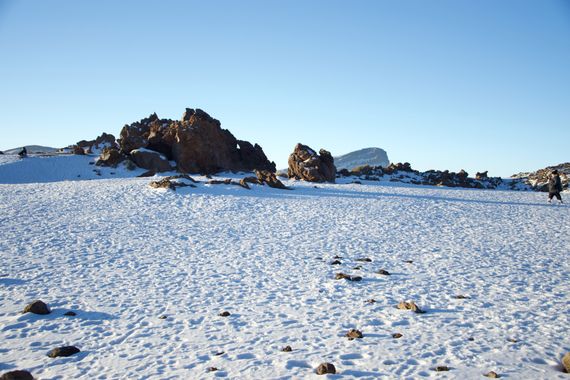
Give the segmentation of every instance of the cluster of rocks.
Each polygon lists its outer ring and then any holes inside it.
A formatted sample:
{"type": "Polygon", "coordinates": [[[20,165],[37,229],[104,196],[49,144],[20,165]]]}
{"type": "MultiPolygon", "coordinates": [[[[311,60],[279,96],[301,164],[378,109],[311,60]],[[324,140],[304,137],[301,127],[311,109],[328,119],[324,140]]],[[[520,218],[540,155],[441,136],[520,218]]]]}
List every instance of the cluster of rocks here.
{"type": "Polygon", "coordinates": [[[118,147],[115,136],[111,134],[104,133],[93,140],[82,140],[78,142],[74,145],[70,147],[74,154],[82,155],[87,154],[92,154],[100,151],[105,148],[113,148],[117,149],[118,147]]]}
{"type": "Polygon", "coordinates": [[[421,172],[413,169],[410,163],[393,163],[386,167],[365,165],[351,170],[344,169],[338,172],[338,177],[356,177],[363,180],[378,180],[385,178],[392,182],[401,182],[421,185],[472,188],[481,188],[494,189],[503,183],[502,179],[498,177],[488,177],[486,172],[477,173],[476,178],[470,178],[467,172],[463,170],[456,172],[433,170],[429,170],[425,172],[421,172]]]}
{"type": "Polygon", "coordinates": [[[548,183],[550,175],[554,169],[558,171],[564,189],[568,189],[570,178],[570,163],[564,163],[553,166],[551,166],[529,173],[518,173],[510,177],[514,179],[522,182],[537,191],[548,192],[548,183]]]}
{"type": "Polygon", "coordinates": [[[221,128],[221,123],[202,110],[187,108],[180,120],[161,119],[154,113],[147,118],[123,127],[116,146],[107,147],[96,164],[106,166],[115,166],[123,160],[130,159],[138,166],[158,173],[175,169],[183,173],[190,173],[211,174],[223,171],[253,171],[254,169],[275,171],[275,164],[269,161],[259,145],[252,145],[249,141],[238,140],[227,130],[221,128]]]}
{"type": "MultiPolygon", "coordinates": [[[[40,300],[35,300],[24,307],[22,313],[30,313],[38,315],[46,315],[52,312],[49,306],[44,302],[40,300]]],[[[68,357],[81,352],[80,349],[74,346],[63,346],[59,347],[56,347],[50,350],[46,355],[51,358],[64,357],[68,357]]],[[[0,380],[33,380],[34,378],[30,372],[26,370],[15,370],[4,373],[0,376],[0,380]]],[[[66,316],[75,316],[77,313],[69,311],[64,314],[66,316]]]]}

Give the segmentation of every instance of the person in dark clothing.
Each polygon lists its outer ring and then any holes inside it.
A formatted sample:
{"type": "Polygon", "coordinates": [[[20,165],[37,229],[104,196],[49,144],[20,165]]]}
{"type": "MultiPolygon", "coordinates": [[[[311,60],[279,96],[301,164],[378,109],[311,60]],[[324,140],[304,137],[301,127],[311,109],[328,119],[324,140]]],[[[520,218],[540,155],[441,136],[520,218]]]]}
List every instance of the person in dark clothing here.
{"type": "Polygon", "coordinates": [[[21,151],[17,154],[22,158],[27,157],[27,151],[26,147],[23,147],[21,151]]]}
{"type": "Polygon", "coordinates": [[[551,174],[549,179],[548,186],[549,194],[548,199],[548,203],[551,203],[553,197],[555,197],[561,202],[559,203],[563,203],[560,193],[562,190],[562,185],[561,180],[559,174],[557,170],[554,170],[551,174]]]}

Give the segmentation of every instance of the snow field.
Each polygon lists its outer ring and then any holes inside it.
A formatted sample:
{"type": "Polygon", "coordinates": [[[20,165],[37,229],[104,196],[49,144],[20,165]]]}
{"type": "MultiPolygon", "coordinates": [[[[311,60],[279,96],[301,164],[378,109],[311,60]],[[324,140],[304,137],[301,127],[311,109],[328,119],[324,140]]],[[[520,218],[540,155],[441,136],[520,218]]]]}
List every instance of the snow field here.
{"type": "Polygon", "coordinates": [[[569,277],[570,217],[566,206],[547,205],[544,193],[434,188],[367,182],[363,185],[316,185],[286,180],[293,192],[255,186],[249,191],[236,186],[208,185],[171,191],[150,189],[148,178],[102,180],[0,185],[0,372],[25,368],[41,379],[165,379],[216,378],[286,379],[321,378],[313,373],[319,363],[327,361],[336,365],[338,379],[477,378],[492,370],[509,379],[567,379],[557,363],[570,346],[567,331],[570,317],[569,277]],[[19,313],[33,299],[44,299],[54,310],[48,317],[19,313]],[[52,347],[74,344],[83,352],[68,358],[51,359],[45,355],[52,347]],[[427,313],[419,315],[394,308],[402,300],[413,300],[427,313]],[[364,277],[360,283],[333,279],[337,271],[364,277]],[[351,328],[361,329],[365,338],[349,341],[343,336],[351,328]],[[432,371],[437,365],[448,365],[450,372],[432,371]],[[391,277],[374,274],[378,269],[389,270],[391,277]],[[329,265],[335,256],[341,256],[342,265],[329,265]],[[77,311],[77,317],[63,317],[67,310],[77,311]],[[280,350],[287,344],[294,349],[289,354],[280,350]],[[222,310],[232,313],[228,318],[217,316],[222,310]],[[399,340],[391,337],[396,331],[404,335],[399,340]],[[355,260],[366,257],[373,260],[369,263],[355,260]],[[470,299],[454,299],[456,295],[466,295],[470,299]]]}

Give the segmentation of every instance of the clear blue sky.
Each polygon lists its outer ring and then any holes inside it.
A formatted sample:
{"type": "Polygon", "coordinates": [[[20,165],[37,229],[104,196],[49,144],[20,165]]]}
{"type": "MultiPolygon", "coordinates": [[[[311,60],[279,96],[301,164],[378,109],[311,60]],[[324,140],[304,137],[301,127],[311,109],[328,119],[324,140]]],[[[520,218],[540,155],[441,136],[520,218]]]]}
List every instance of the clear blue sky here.
{"type": "Polygon", "coordinates": [[[570,160],[570,0],[541,0],[327,1],[245,1],[0,1],[0,150],[31,144],[61,147],[108,132],[117,136],[122,126],[157,112],[160,117],[178,119],[186,107],[201,108],[220,120],[237,138],[259,143],[280,168],[286,167],[287,157],[298,141],[339,155],[371,145],[386,149],[392,162],[407,161],[416,169],[465,169],[471,174],[485,169],[501,177],[570,160]]]}

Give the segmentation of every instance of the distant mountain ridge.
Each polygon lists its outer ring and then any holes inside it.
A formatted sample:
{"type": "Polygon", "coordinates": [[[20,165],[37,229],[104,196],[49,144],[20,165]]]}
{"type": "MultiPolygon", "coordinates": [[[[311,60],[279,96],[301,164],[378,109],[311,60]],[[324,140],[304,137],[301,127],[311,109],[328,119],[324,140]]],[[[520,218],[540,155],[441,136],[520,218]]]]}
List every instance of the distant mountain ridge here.
{"type": "Polygon", "coordinates": [[[338,170],[345,169],[349,170],[364,165],[387,167],[390,163],[386,151],[380,148],[374,147],[366,148],[351,152],[334,158],[334,163],[337,169],[338,170]]]}

